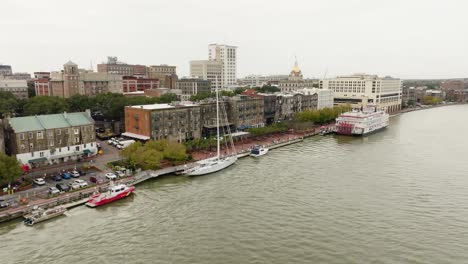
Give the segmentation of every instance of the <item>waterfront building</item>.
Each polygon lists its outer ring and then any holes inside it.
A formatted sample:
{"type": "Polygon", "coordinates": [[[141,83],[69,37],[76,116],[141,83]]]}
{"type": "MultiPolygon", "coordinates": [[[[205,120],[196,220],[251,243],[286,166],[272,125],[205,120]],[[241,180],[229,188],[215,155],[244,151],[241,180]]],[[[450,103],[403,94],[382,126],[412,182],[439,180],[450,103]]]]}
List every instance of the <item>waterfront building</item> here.
{"type": "Polygon", "coordinates": [[[123,76],[122,79],[122,92],[125,93],[129,93],[141,91],[143,94],[145,90],[151,89],[155,89],[159,88],[159,80],[157,79],[144,78],[140,78],[132,76],[123,76]]]}
{"type": "Polygon", "coordinates": [[[28,164],[33,167],[64,162],[94,155],[98,152],[95,137],[95,133],[94,122],[89,111],[85,112],[69,113],[8,118],[7,117],[5,126],[6,152],[10,155],[15,156],[22,164],[28,164]]]}
{"type": "Polygon", "coordinates": [[[376,104],[380,108],[385,108],[387,112],[391,113],[399,111],[401,109],[402,99],[402,83],[400,79],[389,77],[378,77],[377,75],[355,74],[354,75],[344,76],[339,76],[335,78],[322,80],[320,82],[320,88],[333,90],[334,94],[334,100],[335,104],[350,104],[355,107],[359,107],[365,104],[370,103],[376,104]]]}
{"type": "Polygon", "coordinates": [[[305,88],[297,91],[299,92],[297,93],[301,93],[305,95],[310,95],[317,94],[317,102],[316,109],[331,108],[333,108],[334,104],[334,94],[332,90],[328,89],[307,88],[305,88]]]}
{"type": "MultiPolygon", "coordinates": [[[[217,121],[216,108],[216,100],[212,98],[208,98],[198,103],[200,106],[200,126],[201,136],[205,138],[216,136],[217,133],[216,128],[217,121]]],[[[220,98],[219,103],[220,118],[219,121],[220,131],[222,135],[227,131],[227,127],[231,127],[231,130],[235,130],[232,122],[232,118],[229,104],[225,98],[220,98]]]]}
{"type": "Polygon", "coordinates": [[[223,65],[220,61],[202,60],[195,60],[190,62],[190,76],[192,77],[199,78],[210,81],[211,87],[211,91],[213,92],[217,89],[222,89],[222,69],[223,65]]]}
{"type": "Polygon", "coordinates": [[[172,141],[182,142],[196,138],[200,138],[200,106],[196,104],[175,102],[171,104],[159,104],[145,105],[129,106],[125,107],[125,128],[126,132],[122,135],[140,140],[147,140],[151,139],[156,140],[166,139],[172,141]]]}
{"type": "Polygon", "coordinates": [[[264,102],[263,98],[244,96],[241,95],[229,98],[229,109],[231,120],[236,130],[244,130],[250,128],[261,127],[265,126],[264,115],[264,102]]]}
{"type": "Polygon", "coordinates": [[[0,76],[4,76],[11,75],[13,74],[11,65],[4,65],[0,64],[0,76]]]}
{"type": "Polygon", "coordinates": [[[221,87],[226,88],[230,86],[235,85],[237,81],[237,47],[223,44],[210,44],[208,47],[209,52],[208,57],[209,61],[214,61],[221,62],[222,67],[221,68],[221,87]]]}
{"type": "Polygon", "coordinates": [[[211,93],[211,82],[208,80],[204,80],[200,78],[182,78],[176,82],[175,88],[182,91],[182,100],[187,100],[193,95],[195,95],[201,93],[211,93]]]}
{"type": "Polygon", "coordinates": [[[159,79],[160,83],[160,87],[166,88],[175,89],[175,84],[178,79],[178,77],[176,71],[176,66],[172,66],[164,64],[160,64],[162,65],[153,65],[148,67],[148,74],[149,78],[155,79],[159,79]]]}
{"type": "Polygon", "coordinates": [[[286,80],[280,80],[278,83],[281,92],[292,92],[305,88],[311,88],[315,85],[313,84],[318,85],[317,81],[316,81],[309,79],[304,79],[303,76],[302,72],[299,67],[296,59],[293,69],[292,69],[290,74],[286,80]]]}
{"type": "Polygon", "coordinates": [[[114,74],[106,72],[95,72],[83,70],[79,70],[77,64],[70,61],[64,65],[64,70],[60,72],[52,72],[50,75],[48,94],[41,94],[43,95],[60,96],[58,97],[68,98],[77,94],[89,96],[94,96],[98,94],[111,92],[116,93],[123,93],[122,84],[122,76],[118,74],[114,74]]]}
{"type": "Polygon", "coordinates": [[[27,81],[25,80],[18,80],[4,79],[0,79],[0,91],[9,92],[11,92],[16,98],[21,99],[27,99],[28,97],[28,88],[27,81]]]}

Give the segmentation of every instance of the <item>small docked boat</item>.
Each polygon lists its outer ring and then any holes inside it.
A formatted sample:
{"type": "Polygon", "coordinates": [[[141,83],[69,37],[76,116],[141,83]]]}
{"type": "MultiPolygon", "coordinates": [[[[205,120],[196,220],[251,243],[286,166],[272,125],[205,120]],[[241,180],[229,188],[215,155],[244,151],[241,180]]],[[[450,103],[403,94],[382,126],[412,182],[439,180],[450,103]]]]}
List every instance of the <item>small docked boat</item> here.
{"type": "Polygon", "coordinates": [[[134,186],[128,186],[124,184],[120,184],[116,185],[112,185],[110,186],[108,191],[106,192],[94,194],[94,195],[90,197],[86,205],[90,207],[97,207],[114,201],[119,200],[128,196],[132,193],[134,192],[135,188],[134,186]]]}
{"type": "Polygon", "coordinates": [[[30,214],[24,215],[25,221],[24,219],[24,224],[30,226],[56,217],[62,215],[66,212],[66,208],[62,207],[58,206],[60,207],[56,207],[45,210],[46,209],[35,207],[33,210],[30,214]]]}
{"type": "Polygon", "coordinates": [[[250,154],[250,156],[255,157],[259,157],[265,155],[269,150],[269,149],[262,146],[255,146],[255,147],[251,149],[250,154]]]}

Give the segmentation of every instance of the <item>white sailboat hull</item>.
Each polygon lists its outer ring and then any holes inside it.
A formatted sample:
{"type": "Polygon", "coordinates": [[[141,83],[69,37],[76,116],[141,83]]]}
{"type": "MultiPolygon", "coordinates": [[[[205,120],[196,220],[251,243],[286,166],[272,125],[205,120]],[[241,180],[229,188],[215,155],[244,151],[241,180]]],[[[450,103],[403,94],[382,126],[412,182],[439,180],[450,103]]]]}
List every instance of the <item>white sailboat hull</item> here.
{"type": "Polygon", "coordinates": [[[226,168],[233,164],[237,161],[237,156],[229,156],[231,157],[227,157],[219,159],[213,159],[202,161],[201,161],[199,166],[192,168],[185,172],[186,176],[199,176],[208,174],[216,172],[226,168]]]}

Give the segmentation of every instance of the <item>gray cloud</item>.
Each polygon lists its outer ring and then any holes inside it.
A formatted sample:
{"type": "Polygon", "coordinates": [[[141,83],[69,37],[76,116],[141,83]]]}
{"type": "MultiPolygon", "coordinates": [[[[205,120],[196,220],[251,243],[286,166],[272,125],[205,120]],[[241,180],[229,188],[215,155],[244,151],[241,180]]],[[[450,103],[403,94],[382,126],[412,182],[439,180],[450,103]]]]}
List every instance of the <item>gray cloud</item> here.
{"type": "Polygon", "coordinates": [[[0,21],[2,40],[0,44],[0,62],[12,65],[15,71],[47,71],[60,69],[62,64],[71,59],[83,67],[89,67],[90,61],[95,64],[105,60],[106,56],[113,55],[128,63],[177,65],[179,75],[188,75],[188,60],[207,59],[207,44],[212,43],[224,43],[238,46],[238,68],[239,76],[250,74],[288,74],[296,54],[305,77],[321,77],[328,68],[328,76],[358,72],[376,73],[406,78],[435,78],[468,77],[468,36],[466,32],[468,21],[463,17],[468,5],[467,1],[447,0],[443,1],[429,0],[298,0],[294,1],[262,0],[240,0],[236,1],[216,0],[193,1],[189,0],[135,0],[131,1],[89,0],[73,1],[47,0],[43,1],[25,0],[3,0],[0,21]]]}

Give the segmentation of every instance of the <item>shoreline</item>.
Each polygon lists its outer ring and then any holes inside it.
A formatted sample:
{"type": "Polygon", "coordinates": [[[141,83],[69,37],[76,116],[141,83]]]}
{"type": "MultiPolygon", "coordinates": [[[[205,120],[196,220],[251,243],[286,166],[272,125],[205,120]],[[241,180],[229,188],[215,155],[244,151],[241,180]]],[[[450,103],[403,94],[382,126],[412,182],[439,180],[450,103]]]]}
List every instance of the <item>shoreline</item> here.
{"type": "MultiPolygon", "coordinates": [[[[255,145],[261,145],[273,149],[283,147],[301,142],[306,138],[319,135],[320,129],[324,127],[328,128],[334,126],[334,122],[330,124],[319,126],[319,125],[304,131],[278,133],[250,138],[240,139],[235,142],[236,154],[239,158],[249,157],[250,148],[255,145]]],[[[69,208],[81,205],[87,201],[84,197],[88,196],[102,187],[106,188],[109,183],[105,183],[74,193],[68,193],[55,197],[44,199],[33,200],[29,204],[5,210],[0,211],[0,223],[14,220],[21,217],[30,210],[34,205],[43,206],[48,208],[62,204],[69,208]]],[[[198,161],[215,156],[216,151],[206,150],[198,150],[190,153],[193,157],[193,162],[188,163],[176,166],[170,166],[154,171],[142,171],[133,176],[120,180],[120,182],[135,185],[160,176],[176,173],[196,164],[198,161]]],[[[412,112],[448,106],[459,105],[464,105],[467,103],[455,103],[453,104],[445,104],[426,107],[408,108],[390,117],[393,117],[412,112]]],[[[223,147],[222,151],[226,151],[223,147]]]]}

